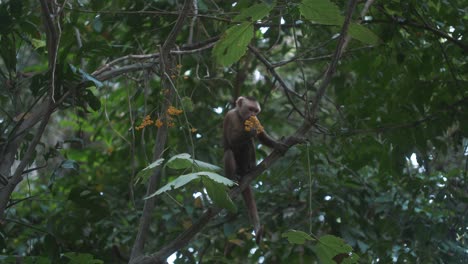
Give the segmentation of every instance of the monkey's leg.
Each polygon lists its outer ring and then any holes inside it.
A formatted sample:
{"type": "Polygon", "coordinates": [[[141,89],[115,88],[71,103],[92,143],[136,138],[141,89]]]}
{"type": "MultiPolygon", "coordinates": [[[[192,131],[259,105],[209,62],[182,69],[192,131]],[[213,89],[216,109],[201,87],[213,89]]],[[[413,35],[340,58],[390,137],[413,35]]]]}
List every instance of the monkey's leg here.
{"type": "Polygon", "coordinates": [[[225,177],[226,177],[232,180],[236,180],[236,174],[235,176],[236,170],[236,163],[233,151],[229,149],[224,151],[224,163],[225,177]]]}
{"type": "Polygon", "coordinates": [[[254,227],[255,232],[256,236],[256,240],[257,244],[259,244],[263,235],[263,230],[260,224],[260,221],[255,200],[252,190],[250,186],[248,186],[242,193],[243,198],[247,207],[250,220],[254,227]]]}

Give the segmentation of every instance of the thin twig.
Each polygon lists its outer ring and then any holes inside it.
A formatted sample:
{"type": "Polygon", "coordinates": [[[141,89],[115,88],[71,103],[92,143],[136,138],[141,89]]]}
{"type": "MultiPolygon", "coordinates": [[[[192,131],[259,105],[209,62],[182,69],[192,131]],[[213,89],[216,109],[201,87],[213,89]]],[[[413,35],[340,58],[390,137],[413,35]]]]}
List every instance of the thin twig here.
{"type": "Polygon", "coordinates": [[[295,95],[297,97],[302,98],[302,96],[288,87],[287,85],[281,77],[275,70],[267,59],[262,56],[258,50],[254,47],[250,45],[248,47],[251,52],[254,53],[257,58],[264,64],[267,69],[275,78],[279,83],[283,89],[285,93],[288,100],[292,106],[293,108],[300,116],[305,117],[304,113],[303,113],[298,109],[290,96],[290,93],[295,95]]]}

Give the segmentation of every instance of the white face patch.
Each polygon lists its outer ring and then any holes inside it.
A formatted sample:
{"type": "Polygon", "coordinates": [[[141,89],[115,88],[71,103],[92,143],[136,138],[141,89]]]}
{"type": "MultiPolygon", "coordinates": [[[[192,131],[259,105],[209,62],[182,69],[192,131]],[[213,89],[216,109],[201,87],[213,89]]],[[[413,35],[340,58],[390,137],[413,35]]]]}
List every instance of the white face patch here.
{"type": "Polygon", "coordinates": [[[252,116],[255,116],[259,114],[261,110],[261,108],[258,102],[244,97],[240,97],[236,100],[237,108],[241,116],[241,118],[245,120],[252,116]]]}

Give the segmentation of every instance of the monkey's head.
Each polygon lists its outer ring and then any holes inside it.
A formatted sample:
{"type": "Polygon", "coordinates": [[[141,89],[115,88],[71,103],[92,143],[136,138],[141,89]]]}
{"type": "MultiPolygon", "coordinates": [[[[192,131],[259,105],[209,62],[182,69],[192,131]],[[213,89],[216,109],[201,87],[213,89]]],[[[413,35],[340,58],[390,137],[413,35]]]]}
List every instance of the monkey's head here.
{"type": "Polygon", "coordinates": [[[249,117],[258,115],[260,113],[261,109],[260,105],[256,99],[252,97],[248,97],[240,96],[236,101],[236,108],[240,115],[243,120],[247,120],[249,117]]]}

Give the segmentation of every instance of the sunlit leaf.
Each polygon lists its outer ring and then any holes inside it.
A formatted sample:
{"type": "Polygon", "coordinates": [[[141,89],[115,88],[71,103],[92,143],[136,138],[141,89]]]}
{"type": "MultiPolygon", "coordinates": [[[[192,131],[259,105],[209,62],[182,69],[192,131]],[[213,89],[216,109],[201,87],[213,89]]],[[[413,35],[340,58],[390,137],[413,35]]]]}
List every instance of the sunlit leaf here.
{"type": "Polygon", "coordinates": [[[204,172],[199,172],[182,175],[178,177],[174,180],[162,187],[154,193],[145,198],[146,199],[150,198],[163,193],[171,190],[180,188],[184,186],[194,180],[198,180],[202,178],[202,177],[206,177],[213,181],[221,184],[224,186],[232,186],[236,184],[236,183],[222,176],[215,173],[203,171],[204,172]]]}
{"type": "Polygon", "coordinates": [[[190,155],[191,154],[183,153],[172,157],[172,158],[169,159],[166,165],[168,167],[172,169],[186,169],[192,167],[193,163],[193,162],[190,155]]]}
{"type": "Polygon", "coordinates": [[[288,239],[289,243],[296,244],[305,244],[306,241],[314,241],[315,239],[313,238],[308,234],[302,231],[294,230],[290,230],[282,234],[282,237],[288,239]]]}
{"type": "Polygon", "coordinates": [[[44,40],[38,39],[31,39],[31,42],[34,48],[36,49],[41,48],[46,46],[46,42],[44,40]]]}
{"type": "Polygon", "coordinates": [[[191,155],[186,153],[182,153],[172,157],[172,158],[168,160],[167,164],[165,165],[169,167],[169,168],[178,170],[192,168],[196,171],[206,171],[217,172],[222,170],[220,167],[215,165],[191,158],[191,155]]]}
{"type": "Polygon", "coordinates": [[[203,171],[201,172],[197,172],[198,175],[205,176],[213,181],[224,185],[230,187],[235,185],[237,184],[233,181],[216,173],[211,172],[207,171],[203,171]]]}
{"type": "Polygon", "coordinates": [[[269,5],[262,3],[260,4],[256,4],[248,8],[242,10],[240,14],[236,16],[233,20],[235,22],[239,22],[250,21],[254,22],[263,18],[273,9],[274,5],[269,5]]]}
{"type": "Polygon", "coordinates": [[[226,30],[226,31],[221,38],[214,47],[213,52],[215,59],[218,63],[224,66],[228,66],[237,61],[245,54],[248,45],[252,39],[254,35],[254,29],[253,25],[249,22],[244,22],[238,25],[235,25],[226,30]]]}

